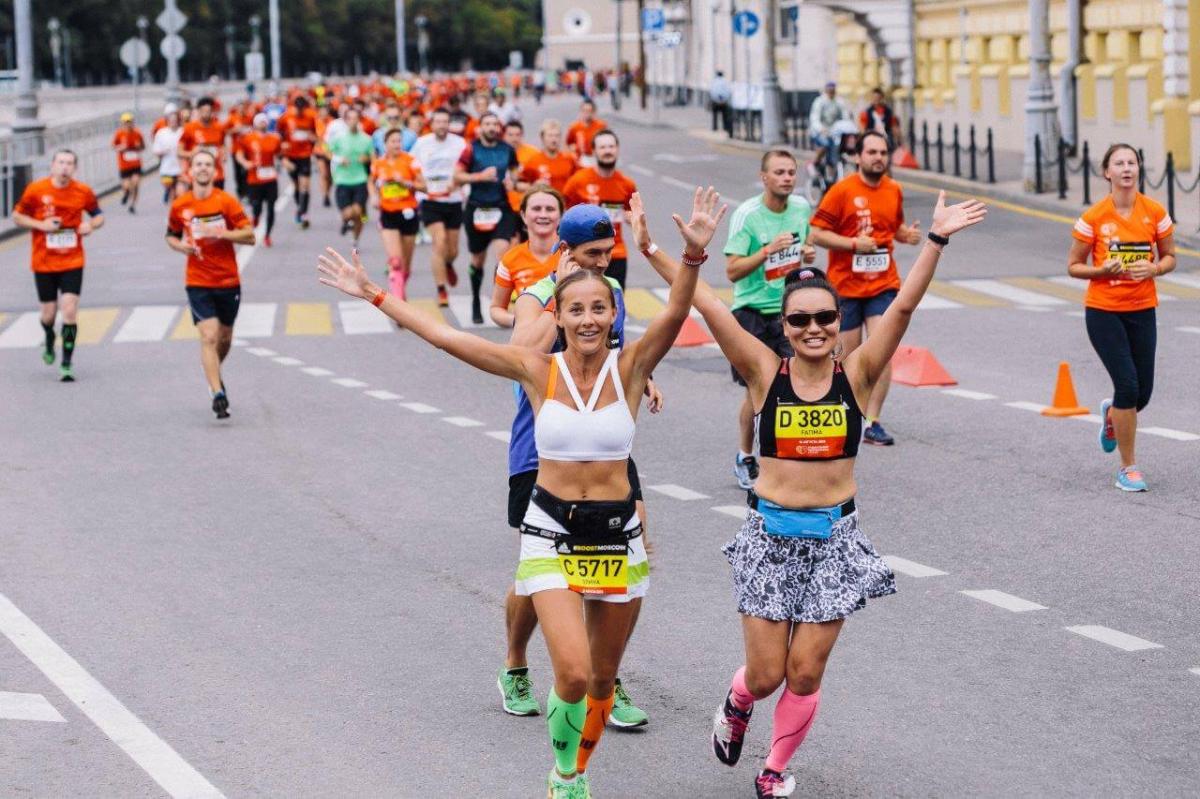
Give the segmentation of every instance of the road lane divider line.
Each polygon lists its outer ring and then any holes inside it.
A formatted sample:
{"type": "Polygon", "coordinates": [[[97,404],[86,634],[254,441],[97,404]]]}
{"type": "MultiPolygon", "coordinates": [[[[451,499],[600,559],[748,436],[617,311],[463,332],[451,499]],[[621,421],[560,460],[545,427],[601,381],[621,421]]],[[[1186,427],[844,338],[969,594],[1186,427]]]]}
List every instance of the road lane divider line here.
{"type": "Polygon", "coordinates": [[[507,444],[511,442],[511,432],[503,430],[496,430],[494,431],[488,431],[484,434],[489,437],[503,442],[507,444]]]}
{"type": "Polygon", "coordinates": [[[402,399],[402,395],[395,394],[386,390],[380,390],[372,390],[364,391],[364,394],[373,398],[383,401],[389,401],[402,399]]]}
{"type": "Polygon", "coordinates": [[[462,428],[467,428],[480,427],[485,426],[483,422],[468,417],[456,416],[443,417],[440,421],[462,428]]]}
{"type": "Polygon", "coordinates": [[[305,374],[316,377],[325,377],[333,375],[333,371],[320,367],[306,367],[300,370],[305,374]]]}
{"type": "Polygon", "coordinates": [[[745,519],[747,507],[744,505],[726,505],[722,506],[715,506],[710,509],[715,512],[739,519],[745,519]]]}
{"type": "Polygon", "coordinates": [[[894,555],[884,555],[883,559],[893,571],[915,578],[924,578],[947,575],[947,572],[894,555]]]}
{"type": "Polygon", "coordinates": [[[637,164],[629,164],[628,169],[638,174],[648,177],[656,177],[658,173],[653,170],[637,164]]]}
{"type": "Polygon", "coordinates": [[[1161,427],[1149,426],[1151,427],[1139,427],[1138,432],[1150,435],[1153,435],[1179,441],[1193,441],[1200,440],[1200,435],[1185,432],[1161,427]]]}
{"type": "Polygon", "coordinates": [[[1200,666],[1196,667],[1189,668],[1189,672],[1195,675],[1200,676],[1200,666]]]}
{"type": "Polygon", "coordinates": [[[67,721],[42,694],[30,693],[0,692],[0,719],[23,721],[35,721],[65,723],[67,721]]]}
{"type": "Polygon", "coordinates": [[[177,752],[150,729],[4,595],[0,593],[0,631],[86,716],[172,797],[192,799],[223,799],[223,794],[180,756],[177,752]]]}
{"type": "Polygon", "coordinates": [[[1070,626],[1063,629],[1081,636],[1130,652],[1164,648],[1162,645],[1100,625],[1083,625],[1079,626],[1070,626]]]}
{"type": "Polygon", "coordinates": [[[370,384],[353,378],[346,377],[341,378],[334,378],[330,380],[333,384],[349,388],[365,388],[370,384]]]}
{"type": "Polygon", "coordinates": [[[1044,410],[1046,406],[1042,404],[1024,401],[1017,401],[1004,403],[1005,406],[1027,411],[1035,412],[1040,414],[1044,410]]]}
{"type": "Polygon", "coordinates": [[[649,489],[672,498],[683,501],[693,501],[701,499],[710,499],[708,495],[674,484],[662,484],[658,485],[648,486],[649,489]]]}
{"type": "Polygon", "coordinates": [[[1200,327],[1190,326],[1180,326],[1175,328],[1177,331],[1195,334],[1200,334],[1200,327]]]}
{"type": "Polygon", "coordinates": [[[1028,600],[995,589],[985,589],[983,590],[964,590],[959,592],[967,596],[1012,612],[1024,612],[1040,610],[1046,610],[1046,607],[1028,600]]]}
{"type": "Polygon", "coordinates": [[[958,388],[950,388],[948,389],[942,389],[942,393],[950,395],[980,401],[997,399],[996,396],[988,393],[958,388]]]}
{"type": "Polygon", "coordinates": [[[278,356],[272,359],[275,363],[286,366],[302,366],[304,362],[296,358],[287,356],[278,356]]]}
{"type": "Polygon", "coordinates": [[[398,405],[418,414],[431,414],[442,413],[441,409],[419,402],[403,402],[398,405]]]}
{"type": "Polygon", "coordinates": [[[274,357],[278,355],[277,352],[268,348],[260,347],[247,347],[245,352],[261,357],[274,357]]]}

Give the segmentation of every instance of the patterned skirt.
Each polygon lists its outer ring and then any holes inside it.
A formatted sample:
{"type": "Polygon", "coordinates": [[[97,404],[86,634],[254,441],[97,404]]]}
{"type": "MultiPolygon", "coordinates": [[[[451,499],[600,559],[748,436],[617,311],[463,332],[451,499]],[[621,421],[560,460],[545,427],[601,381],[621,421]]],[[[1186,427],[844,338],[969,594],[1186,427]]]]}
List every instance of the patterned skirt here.
{"type": "Polygon", "coordinates": [[[864,607],[868,598],[879,598],[896,592],[894,574],[859,528],[857,511],[835,522],[831,537],[825,540],[769,535],[764,531],[763,518],[756,510],[748,509],[746,520],[734,539],[722,549],[732,567],[735,597],[740,614],[776,621],[816,623],[841,619],[864,607]]]}

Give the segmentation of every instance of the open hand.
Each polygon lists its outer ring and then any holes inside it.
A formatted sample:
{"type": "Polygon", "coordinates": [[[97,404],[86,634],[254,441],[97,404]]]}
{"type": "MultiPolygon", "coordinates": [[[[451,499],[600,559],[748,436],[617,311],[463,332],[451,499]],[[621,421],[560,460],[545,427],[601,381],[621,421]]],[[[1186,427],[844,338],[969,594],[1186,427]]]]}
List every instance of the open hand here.
{"type": "Polygon", "coordinates": [[[680,215],[673,213],[672,218],[684,240],[686,250],[694,256],[703,252],[713,237],[718,226],[728,209],[728,204],[718,206],[720,196],[711,185],[707,190],[697,186],[695,190],[691,217],[686,224],[680,215]]]}
{"type": "Polygon", "coordinates": [[[1141,281],[1156,276],[1157,272],[1154,263],[1148,260],[1143,259],[1130,264],[1126,272],[1127,276],[1134,280],[1141,281]]]}
{"type": "Polygon", "coordinates": [[[982,222],[986,216],[987,210],[984,203],[973,198],[950,206],[945,205],[945,192],[940,190],[930,226],[930,231],[940,236],[948,237],[963,229],[982,222]]]}
{"type": "Polygon", "coordinates": [[[367,272],[360,260],[356,248],[352,253],[353,263],[347,262],[345,258],[332,248],[326,248],[326,254],[318,255],[319,282],[338,289],[350,296],[365,299],[372,293],[367,290],[370,282],[367,272]]]}
{"type": "Polygon", "coordinates": [[[579,264],[574,260],[568,247],[563,246],[556,269],[556,281],[561,282],[565,277],[581,268],[579,264]]]}
{"type": "Polygon", "coordinates": [[[651,238],[646,221],[644,206],[640,193],[636,192],[630,197],[629,222],[633,232],[636,245],[639,250],[647,250],[651,243],[651,238]]]}
{"type": "Polygon", "coordinates": [[[646,386],[644,392],[646,399],[646,406],[650,413],[655,414],[661,412],[663,405],[663,395],[653,380],[647,380],[646,386]]]}

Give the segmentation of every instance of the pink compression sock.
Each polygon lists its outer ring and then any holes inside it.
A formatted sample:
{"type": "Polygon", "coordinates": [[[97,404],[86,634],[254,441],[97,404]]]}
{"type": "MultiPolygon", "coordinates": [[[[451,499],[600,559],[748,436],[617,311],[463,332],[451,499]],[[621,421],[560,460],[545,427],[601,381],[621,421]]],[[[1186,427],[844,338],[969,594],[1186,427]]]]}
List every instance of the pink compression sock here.
{"type": "Polygon", "coordinates": [[[787,766],[794,753],[806,736],[813,723],[820,701],[820,691],[806,696],[796,694],[785,688],[776,706],[774,717],[771,748],[766,761],[766,768],[781,773],[787,766]]]}
{"type": "Polygon", "coordinates": [[[731,684],[732,701],[734,705],[744,711],[749,710],[753,705],[755,701],[755,697],[750,693],[746,686],[745,679],[745,667],[743,666],[736,671],[731,684]]]}

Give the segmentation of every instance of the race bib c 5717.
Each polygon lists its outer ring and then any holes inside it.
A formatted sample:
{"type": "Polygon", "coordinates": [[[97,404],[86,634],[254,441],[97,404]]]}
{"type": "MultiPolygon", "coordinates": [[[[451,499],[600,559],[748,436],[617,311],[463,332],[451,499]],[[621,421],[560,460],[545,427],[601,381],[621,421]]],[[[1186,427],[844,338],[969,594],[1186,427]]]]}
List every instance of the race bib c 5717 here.
{"type": "Polygon", "coordinates": [[[798,459],[835,458],[844,454],[847,431],[847,408],[845,404],[788,404],[780,403],[776,408],[774,419],[777,457],[798,459]]]}
{"type": "Polygon", "coordinates": [[[802,244],[796,243],[776,252],[769,254],[764,265],[765,271],[765,277],[768,281],[782,278],[800,266],[802,261],[802,244]]]}
{"type": "Polygon", "coordinates": [[[888,270],[890,259],[887,249],[883,249],[868,253],[854,253],[852,263],[852,272],[857,273],[880,273],[888,270]]]}
{"type": "Polygon", "coordinates": [[[570,590],[584,594],[626,594],[628,587],[628,546],[623,538],[616,541],[572,544],[567,540],[558,544],[558,558],[560,567],[570,590]]]}

